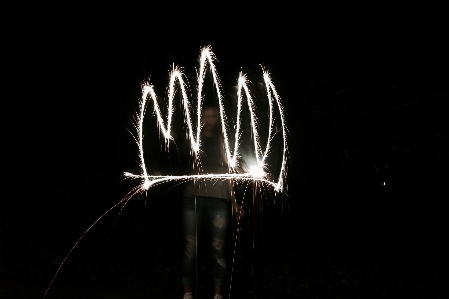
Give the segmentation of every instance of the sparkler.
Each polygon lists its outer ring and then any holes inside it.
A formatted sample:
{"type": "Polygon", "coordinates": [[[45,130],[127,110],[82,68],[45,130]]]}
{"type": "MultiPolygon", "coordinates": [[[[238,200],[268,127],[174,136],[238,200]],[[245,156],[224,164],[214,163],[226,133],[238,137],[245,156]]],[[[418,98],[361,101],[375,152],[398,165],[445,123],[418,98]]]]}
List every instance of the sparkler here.
{"type": "MultiPolygon", "coordinates": [[[[138,146],[141,172],[137,174],[126,172],[122,175],[126,178],[136,180],[140,183],[134,187],[117,203],[100,216],[81,236],[73,246],[63,260],[52,279],[44,295],[45,298],[55,278],[70,254],[87,233],[108,213],[123,203],[120,212],[131,198],[148,190],[153,186],[169,181],[206,180],[226,180],[258,182],[266,186],[270,186],[277,192],[283,192],[287,173],[287,129],[285,123],[284,109],[281,103],[280,97],[270,77],[269,72],[262,68],[269,106],[269,120],[267,144],[262,148],[257,117],[255,110],[255,102],[248,87],[250,82],[241,71],[238,80],[237,103],[237,114],[233,149],[230,143],[230,134],[227,123],[220,80],[215,67],[216,57],[209,45],[201,49],[199,73],[197,79],[198,84],[197,93],[197,128],[193,127],[190,104],[186,91],[187,85],[184,80],[184,75],[181,68],[174,67],[170,73],[170,83],[168,93],[168,113],[166,121],[164,119],[156,97],[154,86],[149,83],[142,86],[142,95],[139,110],[136,116],[135,127],[137,134],[134,138],[138,146]],[[192,151],[197,158],[201,145],[201,126],[202,92],[207,66],[212,75],[217,94],[225,149],[229,169],[228,173],[188,175],[150,175],[147,170],[144,157],[143,136],[143,124],[148,98],[152,100],[159,128],[166,142],[172,141],[171,128],[176,82],[179,82],[185,119],[187,126],[192,151]],[[238,169],[240,154],[239,149],[241,130],[243,93],[247,100],[254,143],[255,164],[248,167],[249,172],[239,173],[238,169]],[[274,106],[277,106],[280,118],[283,144],[282,159],[279,175],[275,180],[270,173],[267,161],[275,133],[274,122],[274,106]]],[[[236,239],[240,231],[238,227],[236,239]]]]}
{"type": "Polygon", "coordinates": [[[255,111],[255,103],[248,87],[249,82],[244,74],[240,72],[238,80],[237,103],[237,112],[234,145],[231,149],[230,138],[231,134],[228,129],[221,87],[221,82],[217,73],[215,65],[216,58],[209,45],[201,50],[200,65],[198,76],[197,105],[197,128],[193,127],[189,101],[186,93],[187,85],[183,79],[184,75],[179,67],[173,67],[170,76],[170,84],[168,94],[168,113],[166,121],[162,115],[153,85],[145,84],[142,88],[142,96],[135,128],[138,136],[134,136],[139,148],[140,167],[142,173],[136,174],[125,172],[124,177],[140,180],[139,190],[144,192],[154,185],[170,181],[201,179],[221,180],[230,179],[242,181],[258,181],[272,187],[277,192],[283,192],[284,182],[286,178],[287,149],[287,133],[285,123],[284,110],[279,96],[268,72],[262,68],[269,106],[269,122],[267,143],[263,149],[260,141],[258,121],[255,111]],[[148,98],[152,100],[159,128],[166,142],[170,142],[173,138],[171,134],[171,128],[175,85],[177,80],[181,88],[182,104],[192,151],[197,157],[201,144],[201,124],[202,92],[207,64],[212,75],[214,84],[216,88],[224,142],[225,150],[229,168],[229,173],[218,174],[188,175],[175,176],[169,175],[152,175],[148,174],[145,164],[143,142],[143,126],[146,107],[148,98]],[[243,93],[245,95],[249,109],[249,114],[254,142],[255,164],[249,167],[249,172],[239,174],[237,170],[239,155],[239,143],[240,145],[243,93]],[[276,105],[279,112],[283,142],[282,163],[277,179],[269,179],[270,175],[266,163],[270,151],[274,129],[274,109],[276,105]]]}

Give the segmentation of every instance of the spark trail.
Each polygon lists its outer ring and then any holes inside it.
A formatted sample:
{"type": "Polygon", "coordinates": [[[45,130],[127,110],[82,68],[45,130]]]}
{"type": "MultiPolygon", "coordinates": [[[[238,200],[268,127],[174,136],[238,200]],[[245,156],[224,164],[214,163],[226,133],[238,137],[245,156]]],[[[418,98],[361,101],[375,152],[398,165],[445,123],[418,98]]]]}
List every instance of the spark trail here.
{"type": "MultiPolygon", "coordinates": [[[[139,105],[139,111],[136,116],[135,129],[137,133],[134,138],[138,146],[140,163],[140,173],[136,174],[128,172],[123,173],[124,178],[135,180],[140,182],[128,192],[126,196],[100,216],[79,238],[62,261],[44,294],[45,298],[53,282],[71,253],[88,232],[106,215],[122,204],[121,211],[131,198],[146,191],[156,185],[172,181],[203,180],[225,180],[257,182],[264,186],[271,187],[277,192],[283,192],[287,173],[287,129],[285,123],[284,109],[279,96],[271,79],[269,72],[262,68],[264,81],[269,105],[269,118],[267,143],[263,148],[259,132],[260,128],[255,110],[256,104],[248,86],[250,82],[241,71],[238,79],[237,102],[237,113],[233,147],[231,147],[230,140],[231,133],[228,128],[223,99],[221,83],[215,67],[216,57],[209,45],[201,49],[200,64],[197,80],[197,127],[193,126],[190,104],[186,91],[188,87],[184,79],[185,75],[180,67],[174,67],[170,73],[170,80],[168,92],[168,114],[165,121],[159,106],[153,84],[147,83],[142,86],[142,96],[139,105]],[[143,137],[143,129],[144,119],[148,98],[152,101],[159,128],[166,142],[172,141],[171,129],[176,82],[179,83],[182,100],[182,104],[192,150],[196,158],[200,152],[201,142],[201,118],[203,85],[208,65],[212,75],[217,95],[225,149],[229,168],[229,172],[225,173],[194,175],[150,175],[147,170],[144,157],[143,137]],[[247,166],[248,171],[242,173],[239,167],[239,160],[240,156],[239,147],[241,136],[242,109],[243,96],[247,100],[254,144],[255,164],[247,166]],[[278,177],[273,179],[267,161],[275,133],[274,123],[275,107],[277,107],[281,125],[283,147],[281,164],[278,177]]],[[[240,232],[240,217],[238,217],[238,227],[235,241],[236,243],[240,232]]]]}
{"type": "Polygon", "coordinates": [[[242,181],[258,181],[273,188],[276,192],[282,192],[284,188],[284,182],[286,178],[287,148],[287,129],[285,123],[284,110],[279,96],[268,72],[263,69],[263,76],[266,89],[269,107],[269,118],[267,143],[263,149],[260,141],[258,121],[255,111],[255,102],[248,87],[249,82],[244,74],[240,72],[238,80],[237,103],[237,112],[234,144],[232,148],[229,137],[231,134],[228,128],[223,99],[221,84],[215,65],[216,58],[209,45],[201,50],[200,61],[200,66],[198,74],[197,103],[197,127],[193,126],[189,100],[186,93],[187,86],[180,68],[174,66],[170,74],[170,83],[168,91],[168,114],[166,120],[164,120],[153,85],[145,84],[142,88],[142,96],[140,104],[140,110],[138,114],[135,128],[138,136],[134,136],[139,148],[140,167],[142,173],[136,174],[125,172],[124,177],[140,180],[140,189],[147,190],[153,185],[175,180],[210,179],[219,180],[232,179],[242,181]],[[207,65],[212,75],[217,93],[225,150],[230,173],[216,174],[172,176],[149,175],[145,164],[143,142],[143,126],[146,107],[148,98],[152,100],[158,125],[163,136],[168,143],[172,140],[171,131],[175,85],[177,81],[181,88],[182,104],[192,151],[196,155],[200,152],[201,140],[201,126],[202,92],[207,65]],[[255,165],[251,165],[248,172],[242,173],[237,170],[239,156],[239,148],[241,131],[243,92],[247,101],[254,143],[255,165]],[[269,155],[274,133],[274,109],[277,105],[280,117],[283,145],[281,169],[277,178],[271,180],[266,162],[269,155]]]}

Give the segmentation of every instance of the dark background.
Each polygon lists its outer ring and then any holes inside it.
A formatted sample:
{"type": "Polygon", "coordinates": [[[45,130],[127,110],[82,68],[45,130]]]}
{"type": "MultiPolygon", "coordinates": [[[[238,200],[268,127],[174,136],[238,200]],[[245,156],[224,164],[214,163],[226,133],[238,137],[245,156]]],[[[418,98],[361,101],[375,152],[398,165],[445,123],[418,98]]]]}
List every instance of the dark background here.
{"type": "MultiPolygon", "coordinates": [[[[219,61],[218,70],[225,90],[234,84],[241,68],[256,82],[261,78],[260,63],[269,69],[284,104],[290,133],[289,150],[288,195],[273,198],[265,195],[262,204],[264,212],[255,217],[250,202],[244,203],[248,214],[244,222],[234,269],[231,298],[337,298],[429,295],[440,298],[448,294],[448,133],[447,114],[449,63],[447,3],[280,3],[148,3],[1,2],[1,235],[0,298],[41,298],[67,253],[91,224],[124,196],[133,185],[119,180],[121,173],[133,169],[137,156],[137,148],[127,128],[133,132],[131,119],[138,106],[141,82],[149,77],[162,97],[168,84],[168,71],[172,63],[184,67],[193,91],[196,85],[195,71],[200,47],[211,44],[219,61]]],[[[153,189],[145,196],[133,198],[118,216],[120,208],[113,210],[94,226],[75,248],[54,280],[46,298],[181,298],[180,274],[179,187],[153,189]]],[[[201,260],[198,270],[200,298],[209,298],[212,291],[206,260],[201,260]]]]}

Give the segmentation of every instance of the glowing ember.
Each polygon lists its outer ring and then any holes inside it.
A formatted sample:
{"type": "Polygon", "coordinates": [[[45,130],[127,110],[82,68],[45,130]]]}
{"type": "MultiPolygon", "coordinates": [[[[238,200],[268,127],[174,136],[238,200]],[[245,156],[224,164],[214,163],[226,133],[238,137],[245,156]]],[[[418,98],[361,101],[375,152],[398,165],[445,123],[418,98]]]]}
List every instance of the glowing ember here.
{"type": "Polygon", "coordinates": [[[251,173],[253,177],[258,178],[262,178],[265,174],[265,173],[261,167],[256,166],[252,166],[251,168],[250,166],[250,173],[251,173]]]}

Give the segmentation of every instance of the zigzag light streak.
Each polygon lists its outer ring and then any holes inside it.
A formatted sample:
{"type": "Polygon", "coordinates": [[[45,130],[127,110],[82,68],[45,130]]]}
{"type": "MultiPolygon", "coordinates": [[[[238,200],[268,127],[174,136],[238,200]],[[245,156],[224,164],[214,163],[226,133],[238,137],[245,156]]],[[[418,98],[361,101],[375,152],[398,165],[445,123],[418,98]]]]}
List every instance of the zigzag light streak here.
{"type": "Polygon", "coordinates": [[[170,84],[168,94],[168,112],[167,121],[164,120],[156,96],[153,85],[147,84],[142,87],[142,96],[136,129],[139,138],[135,138],[138,144],[141,170],[141,174],[124,173],[125,177],[142,180],[141,191],[148,190],[152,185],[175,180],[206,179],[232,179],[262,182],[272,186],[277,193],[283,190],[286,174],[287,152],[287,138],[284,113],[280,98],[268,72],[263,69],[263,76],[269,103],[269,123],[267,143],[263,151],[260,142],[260,137],[258,131],[257,118],[254,110],[255,104],[248,87],[248,81],[245,75],[239,73],[237,97],[237,113],[234,148],[231,152],[229,140],[229,135],[224,108],[221,87],[221,83],[216,71],[215,64],[216,58],[209,45],[201,50],[200,67],[198,75],[197,106],[197,126],[195,131],[192,125],[190,107],[186,91],[187,86],[183,79],[184,75],[180,68],[174,67],[170,74],[170,84]],[[202,92],[207,64],[212,75],[217,93],[225,148],[230,172],[226,174],[187,175],[179,176],[157,176],[148,174],[145,165],[143,143],[143,125],[147,98],[150,97],[153,103],[158,125],[166,141],[172,140],[171,127],[176,80],[180,84],[186,124],[188,128],[188,135],[191,142],[191,147],[196,157],[200,150],[201,142],[201,112],[203,99],[202,92]],[[241,116],[243,96],[243,90],[248,104],[253,137],[256,162],[251,171],[246,173],[236,173],[237,160],[239,156],[239,144],[241,133],[241,116]],[[273,104],[278,106],[281,121],[283,144],[283,152],[282,163],[279,176],[276,181],[269,180],[266,171],[267,167],[265,163],[270,149],[274,127],[273,104]]]}
{"type": "Polygon", "coordinates": [[[225,114],[220,80],[216,72],[214,63],[216,59],[209,45],[201,50],[200,70],[198,77],[198,94],[196,138],[194,132],[190,112],[190,106],[186,92],[186,86],[181,69],[173,67],[170,78],[167,125],[165,126],[161,111],[159,107],[153,85],[144,85],[142,89],[142,100],[140,104],[140,111],[137,115],[135,126],[137,133],[134,137],[139,149],[141,173],[136,175],[125,171],[124,176],[132,179],[141,180],[141,184],[132,188],[120,201],[105,212],[84,232],[70,250],[58,268],[44,294],[44,299],[56,277],[69,256],[78,244],[91,229],[98,222],[111,211],[122,204],[122,209],[131,198],[147,190],[152,186],[170,181],[180,181],[201,179],[214,180],[232,180],[257,181],[273,187],[276,192],[282,192],[286,175],[287,151],[287,138],[284,113],[279,96],[268,72],[263,69],[263,75],[269,103],[269,123],[267,143],[263,152],[261,146],[257,123],[257,118],[254,110],[255,104],[248,87],[246,75],[239,73],[237,97],[237,115],[234,147],[232,153],[230,148],[225,114]],[[202,91],[207,63],[212,74],[218,97],[225,147],[229,168],[229,173],[217,174],[190,175],[176,176],[160,176],[148,175],[144,159],[143,140],[143,125],[147,99],[149,95],[153,101],[159,127],[166,141],[173,139],[170,133],[173,110],[174,91],[176,80],[180,83],[185,116],[191,142],[191,147],[196,157],[200,150],[201,140],[201,121],[202,91]],[[254,149],[257,165],[251,165],[249,173],[237,173],[237,159],[239,155],[238,148],[241,132],[242,90],[244,91],[248,104],[254,143],[254,149]],[[265,163],[269,153],[272,140],[274,120],[273,103],[278,106],[281,122],[283,145],[282,163],[279,176],[277,181],[270,180],[270,174],[264,171],[268,169],[265,163]]]}

